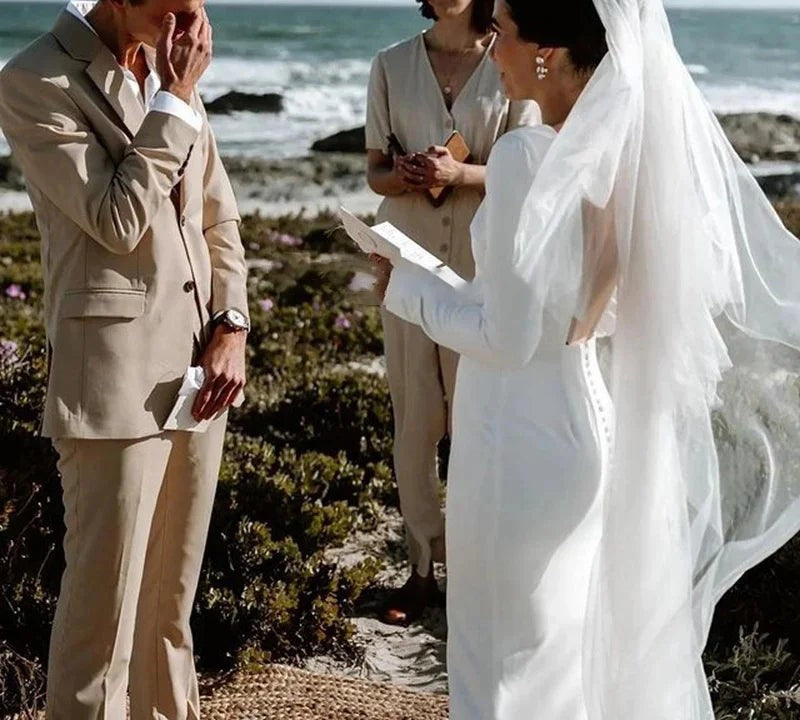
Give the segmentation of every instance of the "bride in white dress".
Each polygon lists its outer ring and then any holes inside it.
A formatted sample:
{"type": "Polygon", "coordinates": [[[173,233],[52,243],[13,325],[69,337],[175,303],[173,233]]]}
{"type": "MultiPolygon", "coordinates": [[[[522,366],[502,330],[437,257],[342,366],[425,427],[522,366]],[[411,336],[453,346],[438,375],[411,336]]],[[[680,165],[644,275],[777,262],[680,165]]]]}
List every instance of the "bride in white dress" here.
{"type": "MultiPolygon", "coordinates": [[[[479,272],[468,296],[458,295],[434,276],[401,266],[393,275],[385,303],[388,310],[421,326],[430,337],[462,354],[456,385],[447,513],[448,591],[448,662],[452,720],[528,719],[531,708],[545,706],[547,720],[577,720],[584,716],[581,698],[581,650],[591,568],[602,525],[598,497],[608,458],[612,408],[597,365],[594,341],[572,346],[565,345],[578,295],[579,273],[574,285],[538,311],[531,287],[513,275],[516,228],[528,188],[556,133],[548,127],[518,129],[498,140],[487,168],[487,198],[472,223],[473,248],[479,272]]],[[[579,226],[564,229],[564,244],[580,242],[579,226]]]]}
{"type": "Polygon", "coordinates": [[[486,198],[471,226],[477,278],[457,289],[416,265],[378,263],[386,308],[462,355],[455,394],[447,521],[450,718],[457,720],[706,720],[713,717],[701,659],[715,603],[743,572],[782,545],[800,528],[799,409],[770,406],[768,389],[797,383],[800,318],[800,243],[789,235],[720,130],[674,49],[661,0],[496,0],[494,56],[510,100],[536,99],[546,125],[515,130],[499,139],[486,166],[486,198]],[[598,369],[594,337],[613,330],[610,396],[598,369]],[[711,414],[725,436],[714,441],[711,414]]]}
{"type": "MultiPolygon", "coordinates": [[[[422,327],[433,340],[457,351],[462,357],[457,379],[447,514],[448,592],[448,665],[452,720],[524,720],[535,716],[555,720],[577,720],[585,716],[581,687],[581,652],[591,569],[601,530],[599,491],[608,459],[612,409],[597,363],[594,340],[570,346],[566,344],[582,281],[578,268],[559,291],[541,301],[536,288],[517,272],[516,260],[526,239],[517,233],[525,200],[541,163],[557,134],[552,126],[544,125],[515,130],[499,139],[492,152],[486,175],[487,196],[471,226],[478,277],[462,295],[433,276],[406,265],[395,269],[384,302],[389,311],[422,327]]],[[[563,87],[552,77],[547,84],[536,79],[534,59],[509,46],[509,11],[502,5],[496,14],[497,47],[494,52],[509,97],[535,98],[553,127],[561,123],[539,91],[563,87]]],[[[562,228],[565,254],[580,258],[582,249],[581,225],[573,220],[562,228]]],[[[566,106],[568,92],[576,98],[594,66],[589,65],[569,71],[570,82],[559,99],[566,106]]],[[[606,51],[601,30],[591,61],[599,63],[606,51]]]]}

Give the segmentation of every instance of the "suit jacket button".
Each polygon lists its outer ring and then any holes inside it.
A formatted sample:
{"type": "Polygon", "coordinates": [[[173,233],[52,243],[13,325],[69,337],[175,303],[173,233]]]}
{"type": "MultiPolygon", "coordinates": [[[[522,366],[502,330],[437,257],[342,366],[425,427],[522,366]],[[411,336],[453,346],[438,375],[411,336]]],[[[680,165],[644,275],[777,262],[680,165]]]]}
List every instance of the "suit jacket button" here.
{"type": "Polygon", "coordinates": [[[184,292],[189,293],[193,292],[195,288],[195,283],[192,281],[188,281],[184,283],[183,288],[184,292]]]}
{"type": "Polygon", "coordinates": [[[185,227],[187,223],[187,221],[186,216],[182,216],[180,220],[181,227],[185,227]]]}

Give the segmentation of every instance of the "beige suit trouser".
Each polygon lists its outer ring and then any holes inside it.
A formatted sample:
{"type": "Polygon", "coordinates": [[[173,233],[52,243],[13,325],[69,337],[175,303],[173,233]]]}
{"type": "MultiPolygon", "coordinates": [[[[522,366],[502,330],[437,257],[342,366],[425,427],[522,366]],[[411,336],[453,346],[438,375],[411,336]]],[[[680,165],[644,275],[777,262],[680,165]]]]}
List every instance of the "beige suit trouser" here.
{"type": "Polygon", "coordinates": [[[189,621],[200,572],[220,466],[226,422],[225,416],[215,421],[206,433],[169,432],[139,440],[54,439],[62,475],[66,530],[64,543],[66,563],[52,634],[48,673],[47,720],[124,720],[129,683],[131,720],[179,720],[199,718],[199,698],[189,621]]]}
{"type": "Polygon", "coordinates": [[[444,517],[441,506],[441,488],[437,468],[438,444],[451,426],[450,417],[458,360],[456,353],[435,343],[417,326],[406,322],[382,309],[387,375],[393,406],[395,426],[393,457],[401,510],[406,527],[410,563],[421,576],[429,575],[432,561],[444,562],[444,517]]]}

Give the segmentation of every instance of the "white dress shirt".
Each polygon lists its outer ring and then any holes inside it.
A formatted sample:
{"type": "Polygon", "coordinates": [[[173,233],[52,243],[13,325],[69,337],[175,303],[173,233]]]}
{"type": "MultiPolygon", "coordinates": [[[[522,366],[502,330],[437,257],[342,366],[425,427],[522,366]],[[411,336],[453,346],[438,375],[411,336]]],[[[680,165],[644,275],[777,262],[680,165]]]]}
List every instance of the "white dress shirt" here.
{"type": "MultiPolygon", "coordinates": [[[[121,68],[127,81],[147,111],[163,112],[178,117],[198,131],[202,128],[202,117],[185,102],[173,94],[162,90],[160,78],[156,70],[150,63],[150,58],[145,54],[150,72],[145,82],[144,96],[133,72],[126,68],[121,68]]],[[[75,2],[69,2],[66,7],[67,11],[83,23],[95,33],[95,30],[83,15],[95,4],[84,0],[79,5],[75,2]]]]}

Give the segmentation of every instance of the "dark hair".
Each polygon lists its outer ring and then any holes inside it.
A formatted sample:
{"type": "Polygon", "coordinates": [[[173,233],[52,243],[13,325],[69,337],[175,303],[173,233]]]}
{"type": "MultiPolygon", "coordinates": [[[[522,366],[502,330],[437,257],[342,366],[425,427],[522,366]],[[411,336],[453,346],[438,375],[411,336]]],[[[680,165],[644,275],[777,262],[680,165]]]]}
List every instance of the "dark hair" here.
{"type": "Polygon", "coordinates": [[[592,72],[600,63],[608,51],[605,29],[595,7],[593,0],[505,0],[512,18],[517,25],[519,36],[522,40],[535,43],[544,47],[562,47],[567,49],[572,63],[578,72],[592,72]]]}
{"type": "MultiPolygon", "coordinates": [[[[493,5],[493,0],[473,0],[472,7],[472,17],[471,22],[473,30],[482,35],[487,34],[490,30],[492,25],[493,5]]],[[[416,0],[420,5],[420,11],[423,17],[436,21],[438,18],[429,0],[416,0]]]]}

